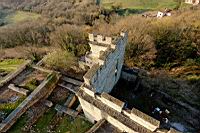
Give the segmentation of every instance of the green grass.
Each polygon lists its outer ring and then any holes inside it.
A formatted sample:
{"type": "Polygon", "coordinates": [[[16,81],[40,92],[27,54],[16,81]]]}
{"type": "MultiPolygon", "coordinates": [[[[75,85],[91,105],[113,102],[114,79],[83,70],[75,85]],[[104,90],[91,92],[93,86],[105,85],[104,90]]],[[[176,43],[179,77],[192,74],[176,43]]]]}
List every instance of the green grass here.
{"type": "MultiPolygon", "coordinates": [[[[55,132],[64,133],[68,132],[73,133],[83,133],[89,129],[92,125],[92,124],[87,121],[84,120],[80,118],[76,118],[75,120],[70,119],[70,117],[66,116],[64,117],[62,117],[62,118],[58,124],[60,125],[56,126],[55,132]]],[[[36,123],[34,128],[36,132],[41,133],[47,133],[49,125],[50,125],[56,114],[56,110],[52,108],[44,114],[36,123]]]]}
{"type": "Polygon", "coordinates": [[[11,24],[14,23],[14,24],[17,23],[28,20],[34,20],[40,18],[40,15],[35,13],[28,12],[22,11],[17,11],[9,15],[5,18],[6,21],[11,24]]]}
{"type": "Polygon", "coordinates": [[[36,89],[39,84],[40,83],[36,80],[38,79],[33,78],[33,79],[26,83],[24,87],[27,89],[31,91],[34,91],[36,89]]]}
{"type": "Polygon", "coordinates": [[[24,124],[25,126],[28,119],[28,116],[26,115],[22,115],[17,121],[11,128],[8,132],[9,133],[22,133],[22,129],[24,126],[24,124]]]}
{"type": "Polygon", "coordinates": [[[109,8],[113,5],[121,5],[123,9],[124,8],[134,9],[138,9],[142,10],[143,9],[154,10],[166,8],[175,8],[177,5],[177,3],[172,0],[102,0],[102,3],[104,7],[109,8]]]}
{"type": "Polygon", "coordinates": [[[0,71],[11,72],[15,70],[23,63],[24,63],[24,60],[22,59],[7,59],[0,62],[0,71]]]}
{"type": "Polygon", "coordinates": [[[37,122],[35,127],[33,128],[39,133],[46,133],[48,129],[47,128],[50,124],[51,120],[52,120],[56,113],[56,110],[52,108],[46,112],[37,122]]]}
{"type": "Polygon", "coordinates": [[[87,121],[84,120],[80,118],[76,118],[75,120],[72,120],[68,117],[63,117],[61,121],[60,122],[59,126],[57,127],[55,131],[61,133],[83,133],[87,131],[92,125],[92,124],[87,121]]]}
{"type": "Polygon", "coordinates": [[[13,103],[6,103],[0,104],[0,110],[6,112],[8,115],[10,113],[18,107],[21,102],[26,98],[24,97],[19,98],[21,99],[17,99],[19,100],[13,103]]]}

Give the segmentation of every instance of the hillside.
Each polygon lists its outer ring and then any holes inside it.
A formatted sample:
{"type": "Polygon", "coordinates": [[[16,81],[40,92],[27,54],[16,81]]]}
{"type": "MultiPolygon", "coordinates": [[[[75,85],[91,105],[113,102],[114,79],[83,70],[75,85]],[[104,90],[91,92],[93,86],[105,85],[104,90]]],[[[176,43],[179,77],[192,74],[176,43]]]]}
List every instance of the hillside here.
{"type": "MultiPolygon", "coordinates": [[[[11,64],[12,70],[5,62],[6,60],[30,59],[37,63],[44,55],[48,54],[44,67],[66,73],[73,77],[83,78],[80,75],[85,72],[79,68],[79,59],[89,52],[90,48],[88,45],[88,33],[96,33],[111,37],[119,34],[122,29],[128,31],[128,42],[125,55],[124,65],[131,69],[137,69],[139,72],[139,81],[141,81],[141,88],[145,91],[145,95],[149,96],[152,91],[160,92],[168,96],[175,101],[182,103],[195,110],[200,110],[200,19],[200,7],[180,8],[175,8],[180,6],[176,0],[102,0],[102,6],[97,6],[90,0],[1,0],[0,5],[0,61],[5,64],[0,65],[0,70],[7,72],[13,71],[18,64],[11,64]],[[172,16],[159,19],[155,17],[145,17],[139,13],[150,14],[156,12],[168,8],[172,9],[172,16]],[[54,51],[51,55],[47,53],[54,51]],[[8,26],[3,26],[7,24],[11,24],[8,26]]],[[[184,118],[187,126],[193,130],[199,130],[199,120],[194,116],[190,116],[187,111],[182,112],[180,107],[180,110],[176,112],[179,116],[175,121],[185,115],[189,116],[184,118]]],[[[166,108],[176,110],[176,106],[167,105],[163,102],[166,108]]],[[[130,101],[135,102],[131,94],[130,101]]],[[[142,95],[142,99],[145,100],[142,95]]]]}

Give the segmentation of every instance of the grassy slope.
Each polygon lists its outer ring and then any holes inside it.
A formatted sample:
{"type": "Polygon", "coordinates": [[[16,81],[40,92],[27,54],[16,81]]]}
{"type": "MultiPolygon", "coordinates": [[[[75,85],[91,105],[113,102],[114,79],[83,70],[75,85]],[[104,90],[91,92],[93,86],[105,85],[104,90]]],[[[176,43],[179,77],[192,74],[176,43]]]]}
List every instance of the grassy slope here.
{"type": "Polygon", "coordinates": [[[8,23],[16,23],[28,20],[32,20],[37,19],[41,16],[35,13],[26,12],[22,11],[17,11],[9,15],[5,18],[8,23]]]}
{"type": "Polygon", "coordinates": [[[177,3],[172,0],[102,0],[103,5],[108,8],[113,5],[122,5],[123,8],[138,9],[148,9],[152,10],[164,8],[172,8],[176,7],[176,5],[177,3]]]}

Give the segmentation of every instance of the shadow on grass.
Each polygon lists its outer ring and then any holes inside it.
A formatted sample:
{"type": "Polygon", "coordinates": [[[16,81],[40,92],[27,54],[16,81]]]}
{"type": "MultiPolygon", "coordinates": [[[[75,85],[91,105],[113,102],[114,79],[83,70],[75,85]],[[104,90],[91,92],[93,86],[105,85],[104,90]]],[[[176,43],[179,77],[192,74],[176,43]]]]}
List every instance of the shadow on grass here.
{"type": "Polygon", "coordinates": [[[0,9],[0,27],[5,25],[8,24],[6,20],[6,17],[12,12],[10,10],[4,9],[0,9]]]}
{"type": "Polygon", "coordinates": [[[116,13],[121,16],[127,16],[133,14],[141,14],[148,11],[152,11],[149,9],[135,9],[125,8],[123,9],[119,9],[115,10],[116,13]]]}

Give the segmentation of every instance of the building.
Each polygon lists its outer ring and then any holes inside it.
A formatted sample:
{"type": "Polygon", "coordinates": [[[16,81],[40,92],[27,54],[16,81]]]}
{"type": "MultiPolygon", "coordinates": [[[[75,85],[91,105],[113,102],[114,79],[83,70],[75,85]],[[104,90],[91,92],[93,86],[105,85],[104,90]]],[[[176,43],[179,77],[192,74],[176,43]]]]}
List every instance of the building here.
{"type": "MultiPolygon", "coordinates": [[[[84,76],[84,82],[81,86],[79,90],[76,94],[79,100],[84,113],[86,117],[89,121],[93,123],[98,122],[102,120],[105,120],[112,125],[122,132],[133,133],[139,132],[140,133],[151,133],[158,130],[160,126],[160,121],[157,120],[138,110],[134,108],[130,109],[125,108],[125,102],[121,101],[118,99],[110,95],[109,92],[111,92],[113,88],[118,81],[121,75],[122,67],[124,60],[125,49],[128,39],[128,34],[125,32],[121,32],[118,36],[114,37],[104,37],[100,35],[89,34],[89,44],[92,50],[85,56],[84,60],[81,64],[89,67],[89,69],[84,76]]],[[[171,129],[168,133],[176,133],[175,129],[171,129]]]]}
{"type": "Polygon", "coordinates": [[[185,0],[185,3],[189,4],[198,5],[200,2],[200,0],[185,0]]]}

